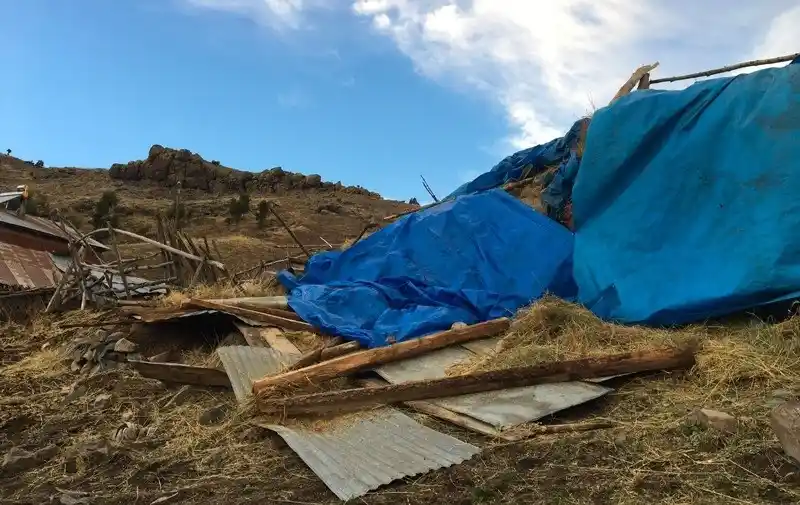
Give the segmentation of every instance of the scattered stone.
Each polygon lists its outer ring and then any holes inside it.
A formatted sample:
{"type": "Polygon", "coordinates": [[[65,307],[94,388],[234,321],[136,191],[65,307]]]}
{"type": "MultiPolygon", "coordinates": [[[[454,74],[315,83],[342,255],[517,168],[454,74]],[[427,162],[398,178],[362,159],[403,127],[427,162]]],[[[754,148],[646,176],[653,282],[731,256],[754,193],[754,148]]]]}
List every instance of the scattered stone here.
{"type": "Polygon", "coordinates": [[[5,472],[14,473],[24,472],[54,457],[58,452],[58,448],[54,445],[49,445],[34,452],[17,447],[12,447],[4,457],[2,464],[2,468],[5,472]]]}
{"type": "Polygon", "coordinates": [[[738,420],[733,416],[724,412],[708,409],[698,409],[691,416],[693,422],[708,428],[712,428],[718,431],[731,434],[736,432],[738,427],[738,420]]]}
{"type": "Polygon", "coordinates": [[[451,329],[462,329],[467,327],[468,326],[466,323],[462,322],[456,322],[452,324],[451,329]]]}
{"type": "Polygon", "coordinates": [[[73,386],[64,399],[64,403],[68,403],[78,399],[85,395],[87,392],[87,388],[84,386],[79,386],[73,385],[73,386]]]}
{"type": "Polygon", "coordinates": [[[790,401],[774,409],[771,413],[770,417],[771,425],[777,436],[785,452],[800,465],[800,401],[790,401]]]}
{"type": "Polygon", "coordinates": [[[128,335],[124,332],[120,331],[119,331],[109,334],[105,341],[116,341],[124,339],[126,339],[128,335]]]}
{"type": "Polygon", "coordinates": [[[114,345],[114,352],[118,352],[125,353],[134,352],[138,346],[123,336],[122,338],[118,340],[114,345]]]}
{"type": "Polygon", "coordinates": [[[59,498],[59,503],[62,505],[89,505],[93,502],[90,496],[83,493],[71,492],[62,492],[59,498]]]}
{"type": "Polygon", "coordinates": [[[12,447],[4,457],[2,467],[4,471],[12,473],[23,472],[31,468],[35,467],[37,463],[35,454],[19,447],[12,447]]]}
{"type": "Polygon", "coordinates": [[[226,410],[224,405],[219,405],[214,407],[213,407],[206,410],[201,414],[198,421],[200,425],[207,426],[217,424],[221,422],[224,418],[226,414],[226,410]]]}
{"type": "Polygon", "coordinates": [[[94,407],[100,409],[104,409],[110,406],[112,398],[111,394],[101,394],[94,398],[93,405],[94,407]]]}

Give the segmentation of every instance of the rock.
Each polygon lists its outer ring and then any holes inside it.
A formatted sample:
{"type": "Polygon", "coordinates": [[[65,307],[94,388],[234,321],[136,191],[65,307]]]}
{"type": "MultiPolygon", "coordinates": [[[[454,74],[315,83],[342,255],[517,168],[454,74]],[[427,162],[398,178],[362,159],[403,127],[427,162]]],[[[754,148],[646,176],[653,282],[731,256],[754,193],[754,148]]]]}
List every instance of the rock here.
{"type": "Polygon", "coordinates": [[[101,394],[94,398],[93,405],[94,407],[100,409],[104,409],[110,406],[112,398],[111,394],[101,394]]]}
{"type": "Polygon", "coordinates": [[[456,322],[452,324],[451,329],[462,329],[467,327],[468,326],[466,323],[462,322],[456,322]]]}
{"type": "Polygon", "coordinates": [[[13,447],[4,457],[2,465],[2,469],[6,472],[13,473],[23,472],[29,470],[46,461],[53,458],[58,452],[58,448],[54,445],[49,445],[34,452],[28,451],[19,447],[13,447]]]}
{"type": "Polygon", "coordinates": [[[127,338],[128,334],[126,332],[118,331],[116,332],[110,333],[106,339],[107,342],[111,342],[116,341],[127,338]]]}
{"type": "Polygon", "coordinates": [[[693,422],[700,425],[725,433],[731,434],[736,432],[738,427],[738,420],[734,417],[727,413],[710,409],[698,409],[691,416],[693,422]]]}
{"type": "Polygon", "coordinates": [[[4,457],[2,465],[2,469],[7,472],[12,473],[23,472],[36,466],[37,464],[36,458],[34,453],[18,447],[13,447],[4,457]]]}
{"type": "Polygon", "coordinates": [[[305,177],[305,186],[311,188],[317,188],[322,186],[322,179],[320,175],[316,174],[310,174],[305,177]]]}
{"type": "Polygon", "coordinates": [[[785,452],[800,465],[800,401],[790,401],[774,409],[770,415],[770,423],[778,438],[785,452]]]}
{"type": "Polygon", "coordinates": [[[205,426],[217,424],[221,422],[224,418],[226,414],[226,410],[224,405],[219,405],[214,407],[213,407],[206,410],[201,414],[198,421],[200,425],[205,426]]]}
{"type": "Polygon", "coordinates": [[[73,385],[72,388],[64,399],[64,402],[67,403],[71,402],[80,398],[86,394],[87,390],[86,386],[79,386],[73,385]]]}
{"type": "Polygon", "coordinates": [[[124,337],[115,342],[113,350],[119,353],[132,353],[137,350],[138,345],[124,337]]]}
{"type": "Polygon", "coordinates": [[[59,498],[59,503],[62,505],[89,505],[93,503],[92,498],[86,493],[64,491],[59,498]]]}

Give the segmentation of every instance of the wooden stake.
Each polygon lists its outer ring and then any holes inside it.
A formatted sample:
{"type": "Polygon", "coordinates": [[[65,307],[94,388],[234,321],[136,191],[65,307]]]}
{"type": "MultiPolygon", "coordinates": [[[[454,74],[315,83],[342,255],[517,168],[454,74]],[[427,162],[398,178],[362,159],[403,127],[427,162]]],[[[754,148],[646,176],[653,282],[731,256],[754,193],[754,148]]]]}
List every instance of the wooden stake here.
{"type": "Polygon", "coordinates": [[[612,103],[619,98],[628,94],[632,91],[634,87],[644,76],[648,74],[660,64],[656,62],[653,64],[647,65],[640,67],[636,70],[633,73],[630,77],[617,92],[611,101],[612,103]]]}
{"type": "Polygon", "coordinates": [[[715,75],[749,67],[766,65],[790,61],[800,58],[800,52],[788,55],[774,58],[758,60],[754,60],[715,69],[689,74],[652,80],[649,82],[652,84],[667,82],[671,82],[715,75]]]}
{"type": "Polygon", "coordinates": [[[253,386],[254,393],[260,393],[270,388],[321,382],[351,374],[361,370],[420,355],[449,346],[495,335],[506,331],[510,325],[510,319],[502,318],[462,328],[449,330],[427,336],[406,341],[389,346],[366,350],[337,358],[301,369],[254,381],[253,386]]]}
{"type": "Polygon", "coordinates": [[[107,224],[113,251],[118,261],[119,267],[119,274],[122,280],[123,285],[125,293],[126,299],[131,300],[131,295],[127,280],[123,263],[118,244],[116,237],[115,231],[110,222],[107,224]]]}
{"type": "Polygon", "coordinates": [[[312,256],[309,252],[299,240],[294,233],[273,207],[273,205],[271,202],[267,202],[267,208],[276,218],[280,223],[287,231],[295,242],[300,248],[309,259],[312,256]]]}
{"type": "Polygon", "coordinates": [[[363,388],[283,398],[260,398],[260,409],[271,414],[300,415],[360,410],[371,406],[454,396],[550,383],[565,382],[617,375],[659,370],[684,369],[692,367],[695,363],[696,344],[692,343],[679,348],[650,350],[593,357],[485,372],[425,381],[418,381],[372,388],[363,388]]]}

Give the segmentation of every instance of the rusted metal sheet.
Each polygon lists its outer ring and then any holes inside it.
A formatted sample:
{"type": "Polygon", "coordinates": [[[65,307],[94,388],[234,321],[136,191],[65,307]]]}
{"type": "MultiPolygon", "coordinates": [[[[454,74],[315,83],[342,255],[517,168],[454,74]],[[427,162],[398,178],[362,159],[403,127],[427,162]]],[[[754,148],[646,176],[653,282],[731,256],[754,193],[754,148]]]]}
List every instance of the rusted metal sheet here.
{"type": "MultiPolygon", "coordinates": [[[[566,382],[568,383],[548,384],[439,399],[429,402],[453,412],[471,417],[489,424],[499,429],[505,429],[521,423],[534,421],[564,409],[598,398],[612,390],[601,385],[582,382],[566,382]]],[[[471,359],[476,355],[462,346],[453,346],[414,358],[400,361],[379,367],[376,372],[389,382],[395,384],[414,381],[442,378],[447,375],[447,369],[454,365],[471,359]]]]}
{"type": "Polygon", "coordinates": [[[399,479],[462,463],[480,452],[479,448],[424,426],[402,413],[393,409],[388,408],[361,414],[356,418],[347,417],[339,421],[333,420],[322,430],[310,428],[273,425],[263,425],[278,434],[288,444],[339,499],[346,501],[363,495],[370,491],[399,479]]]}
{"type": "Polygon", "coordinates": [[[217,348],[217,353],[230,380],[235,395],[240,402],[246,401],[252,394],[252,381],[275,374],[299,360],[299,355],[293,354],[285,354],[277,350],[265,347],[237,346],[226,346],[217,348]]]}
{"type": "Polygon", "coordinates": [[[51,259],[50,255],[46,252],[28,249],[15,245],[0,242],[0,284],[8,286],[16,286],[26,289],[53,288],[60,277],[56,272],[56,268],[51,259]]]}
{"type": "MultiPolygon", "coordinates": [[[[79,238],[81,234],[69,225],[67,225],[67,233],[56,223],[48,219],[36,216],[27,215],[23,217],[19,217],[13,213],[0,209],[0,224],[20,228],[38,233],[56,237],[66,241],[79,238]]],[[[87,240],[91,246],[99,249],[108,250],[107,246],[91,238],[87,240]]]]}

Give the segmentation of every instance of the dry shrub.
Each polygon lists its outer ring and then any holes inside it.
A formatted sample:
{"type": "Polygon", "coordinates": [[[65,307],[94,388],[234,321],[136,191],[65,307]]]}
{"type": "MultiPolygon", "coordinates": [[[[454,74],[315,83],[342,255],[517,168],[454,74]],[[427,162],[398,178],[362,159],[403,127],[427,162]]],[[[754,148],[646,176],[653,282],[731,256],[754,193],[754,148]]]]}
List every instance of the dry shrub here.
{"type": "Polygon", "coordinates": [[[252,280],[242,283],[235,287],[226,281],[213,284],[202,284],[190,289],[173,291],[159,300],[162,307],[178,307],[185,301],[191,298],[204,299],[219,299],[249,297],[276,296],[285,295],[285,289],[273,278],[252,280]]]}

